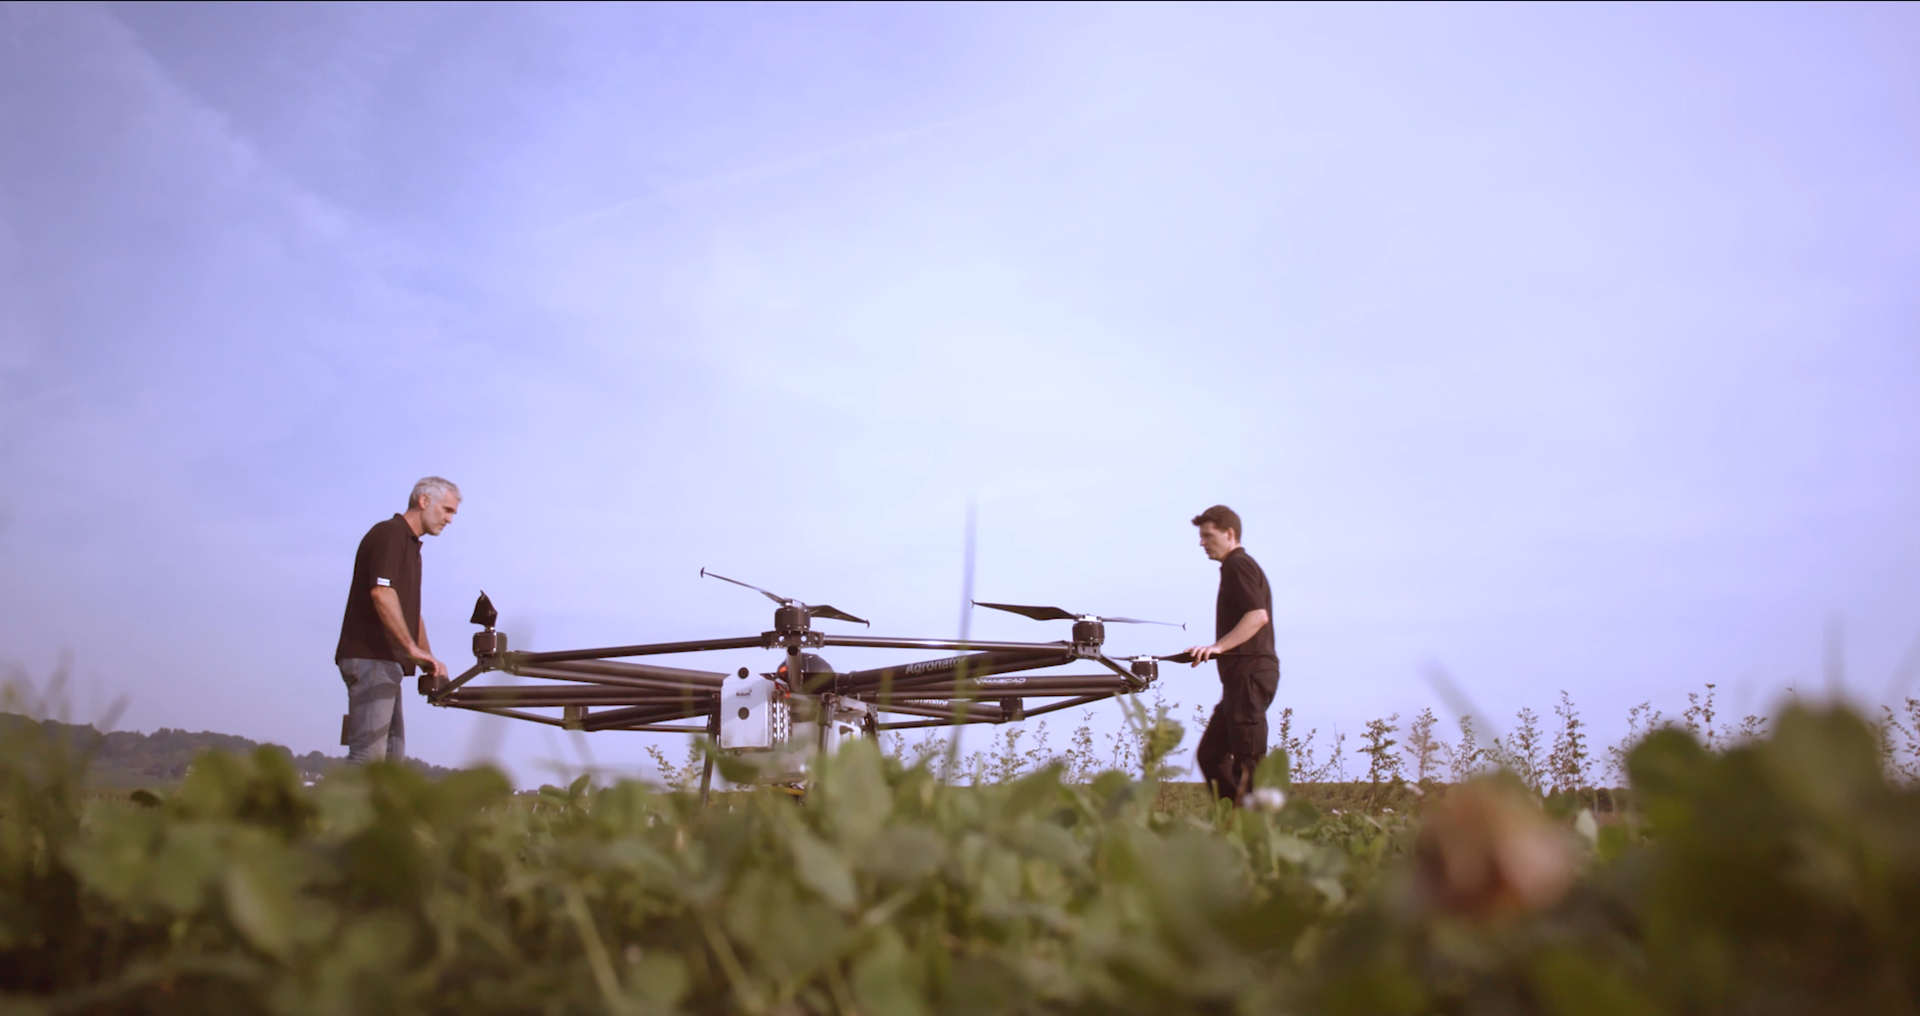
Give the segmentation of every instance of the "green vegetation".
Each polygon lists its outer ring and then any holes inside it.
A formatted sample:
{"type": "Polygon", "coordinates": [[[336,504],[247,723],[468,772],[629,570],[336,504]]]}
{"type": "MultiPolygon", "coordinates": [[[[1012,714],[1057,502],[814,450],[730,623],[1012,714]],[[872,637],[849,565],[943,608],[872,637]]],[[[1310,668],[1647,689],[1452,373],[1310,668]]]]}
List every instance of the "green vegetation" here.
{"type": "MultiPolygon", "coordinates": [[[[1623,757],[1635,811],[1597,819],[1578,792],[1543,799],[1515,777],[1389,788],[1426,810],[1319,810],[1301,796],[1270,813],[1209,810],[1192,792],[1115,770],[1070,783],[1059,765],[963,787],[858,743],[827,762],[804,804],[780,793],[736,793],[721,807],[629,782],[596,789],[585,780],[519,797],[492,771],[456,772],[437,782],[398,765],[337,772],[309,788],[284,752],[206,753],[172,793],[90,797],[75,739],[41,724],[16,725],[0,745],[0,1011],[26,1013],[1242,1013],[1495,1013],[1916,1012],[1920,999],[1920,790],[1887,772],[1885,730],[1848,713],[1792,710],[1768,734],[1706,746],[1682,730],[1659,729],[1623,757]]],[[[1276,753],[1260,773],[1264,786],[1288,787],[1287,756],[1276,753]]],[[[1177,743],[1165,721],[1141,736],[1156,751],[1177,743]]],[[[1555,771],[1544,735],[1538,773],[1555,771]]]]}

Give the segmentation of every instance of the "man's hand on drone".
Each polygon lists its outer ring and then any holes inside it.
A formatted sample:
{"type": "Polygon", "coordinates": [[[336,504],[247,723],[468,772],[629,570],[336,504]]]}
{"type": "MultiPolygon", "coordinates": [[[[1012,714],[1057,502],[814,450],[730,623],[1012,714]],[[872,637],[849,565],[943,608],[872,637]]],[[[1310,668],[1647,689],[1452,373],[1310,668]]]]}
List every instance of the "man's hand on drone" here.
{"type": "Polygon", "coordinates": [[[1191,666],[1196,667],[1222,651],[1217,644],[1202,646],[1190,647],[1186,652],[1192,656],[1191,666]]]}
{"type": "Polygon", "coordinates": [[[447,666],[429,651],[416,647],[412,654],[413,662],[428,674],[437,677],[446,677],[449,673],[447,666]]]}

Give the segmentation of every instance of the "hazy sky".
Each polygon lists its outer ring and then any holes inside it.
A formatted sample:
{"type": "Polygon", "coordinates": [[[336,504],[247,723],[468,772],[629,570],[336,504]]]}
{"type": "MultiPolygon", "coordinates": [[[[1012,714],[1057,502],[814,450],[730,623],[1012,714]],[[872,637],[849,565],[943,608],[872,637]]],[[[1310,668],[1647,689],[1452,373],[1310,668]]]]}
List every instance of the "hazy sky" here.
{"type": "MultiPolygon", "coordinates": [[[[491,593],[516,648],[558,648],[763,631],[769,603],[697,575],[702,566],[874,618],[876,633],[946,636],[957,629],[965,505],[979,504],[978,597],[1187,621],[1196,633],[1111,629],[1115,652],[1170,651],[1209,636],[1216,574],[1186,520],[1215,501],[1235,507],[1274,586],[1285,705],[1322,730],[1440,703],[1421,674],[1437,663],[1493,715],[1572,693],[1603,737],[1642,699],[1673,712],[1708,681],[1740,712],[1827,688],[1822,631],[1845,623],[1844,689],[1865,702],[1920,688],[1920,7],[708,6],[0,5],[0,657],[42,682],[71,654],[70,703],[83,720],[125,695],[124,727],[212,729],[333,752],[346,696],[331,659],[356,541],[428,472],[452,477],[468,495],[458,521],[424,548],[426,621],[443,658],[464,668],[474,593],[491,593]]],[[[409,751],[443,765],[494,752],[526,781],[575,748],[539,731],[408,701],[409,751]]],[[[1064,626],[976,615],[975,635],[1050,640],[1064,626]]],[[[1185,711],[1218,695],[1206,667],[1162,681],[1185,711]]],[[[601,761],[639,759],[638,735],[597,734],[601,761]]]]}

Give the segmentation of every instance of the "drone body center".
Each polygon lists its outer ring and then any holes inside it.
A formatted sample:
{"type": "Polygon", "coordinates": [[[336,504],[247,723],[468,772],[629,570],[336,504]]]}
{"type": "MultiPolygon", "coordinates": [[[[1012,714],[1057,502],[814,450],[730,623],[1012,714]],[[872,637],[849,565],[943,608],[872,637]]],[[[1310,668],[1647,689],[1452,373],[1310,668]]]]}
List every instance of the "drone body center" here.
{"type": "Polygon", "coordinates": [[[743,671],[725,679],[720,689],[718,745],[722,751],[754,760],[757,783],[794,783],[804,780],[811,761],[820,752],[831,753],[848,741],[862,737],[877,739],[877,714],[863,702],[842,696],[795,693],[784,679],[773,674],[755,674],[743,671]]]}

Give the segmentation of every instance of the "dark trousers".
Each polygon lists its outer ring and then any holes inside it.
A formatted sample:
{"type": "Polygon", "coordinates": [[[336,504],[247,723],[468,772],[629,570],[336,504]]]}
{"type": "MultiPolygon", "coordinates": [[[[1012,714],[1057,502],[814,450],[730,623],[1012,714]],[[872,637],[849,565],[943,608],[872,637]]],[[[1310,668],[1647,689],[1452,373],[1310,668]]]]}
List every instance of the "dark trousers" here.
{"type": "Polygon", "coordinates": [[[394,661],[358,659],[342,659],[338,664],[349,692],[348,737],[349,750],[346,761],[351,765],[383,760],[398,762],[404,758],[404,725],[401,686],[404,674],[403,665],[394,661]]]}
{"type": "Polygon", "coordinates": [[[1245,673],[1231,671],[1222,665],[1222,700],[1214,709],[1196,749],[1195,759],[1203,780],[1209,784],[1216,796],[1237,803],[1251,789],[1254,774],[1267,752],[1268,727],[1265,715],[1276,693],[1279,676],[1277,668],[1245,673]]]}

